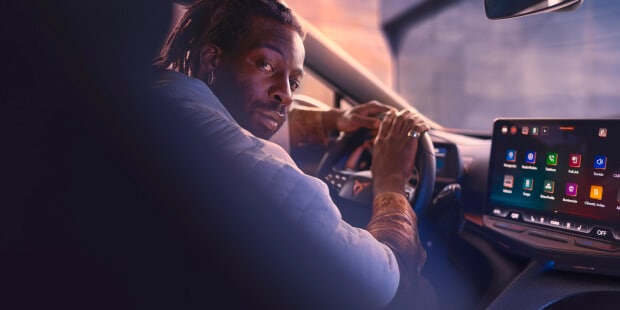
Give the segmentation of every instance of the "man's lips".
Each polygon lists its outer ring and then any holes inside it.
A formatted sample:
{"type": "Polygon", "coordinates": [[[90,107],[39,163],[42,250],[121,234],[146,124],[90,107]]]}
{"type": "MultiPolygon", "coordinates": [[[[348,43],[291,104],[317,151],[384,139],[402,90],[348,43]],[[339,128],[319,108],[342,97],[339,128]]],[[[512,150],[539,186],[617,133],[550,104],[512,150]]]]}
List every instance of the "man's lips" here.
{"type": "Polygon", "coordinates": [[[263,126],[268,129],[275,132],[284,121],[284,117],[277,112],[273,110],[261,109],[256,109],[258,119],[263,126]]]}

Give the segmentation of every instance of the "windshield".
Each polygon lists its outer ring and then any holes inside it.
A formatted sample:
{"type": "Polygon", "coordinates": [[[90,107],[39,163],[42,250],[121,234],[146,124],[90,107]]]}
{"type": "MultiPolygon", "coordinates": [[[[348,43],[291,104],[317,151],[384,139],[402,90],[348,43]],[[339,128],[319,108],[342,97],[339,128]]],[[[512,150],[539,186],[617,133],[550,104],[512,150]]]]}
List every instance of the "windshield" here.
{"type": "Polygon", "coordinates": [[[561,13],[548,13],[512,19],[495,21],[488,20],[484,15],[483,0],[435,1],[389,1],[349,0],[309,2],[298,0],[288,0],[287,3],[382,80],[392,87],[421,112],[443,126],[448,127],[490,132],[493,120],[500,117],[607,118],[620,118],[620,18],[620,0],[586,0],[576,11],[561,13]],[[401,29],[390,34],[391,24],[397,25],[401,29]]]}
{"type": "Polygon", "coordinates": [[[589,0],[574,12],[541,14],[508,20],[490,21],[485,18],[482,0],[466,0],[445,8],[433,16],[417,23],[408,29],[396,58],[396,87],[400,93],[430,118],[447,127],[483,130],[490,130],[493,119],[499,117],[607,118],[620,116],[620,3],[616,0],[589,0]]]}

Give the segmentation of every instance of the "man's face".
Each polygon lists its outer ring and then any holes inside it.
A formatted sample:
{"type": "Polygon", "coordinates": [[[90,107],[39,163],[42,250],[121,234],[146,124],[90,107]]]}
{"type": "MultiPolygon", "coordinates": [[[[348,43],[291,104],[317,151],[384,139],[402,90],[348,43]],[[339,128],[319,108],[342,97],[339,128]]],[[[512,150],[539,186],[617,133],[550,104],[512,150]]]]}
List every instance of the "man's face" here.
{"type": "Polygon", "coordinates": [[[215,82],[212,87],[214,92],[241,126],[248,130],[258,137],[268,139],[280,128],[286,119],[288,106],[292,103],[292,93],[299,85],[303,76],[303,64],[305,52],[302,40],[298,33],[289,27],[265,18],[254,18],[252,22],[252,29],[236,50],[225,52],[222,56],[222,61],[215,71],[215,82]]]}

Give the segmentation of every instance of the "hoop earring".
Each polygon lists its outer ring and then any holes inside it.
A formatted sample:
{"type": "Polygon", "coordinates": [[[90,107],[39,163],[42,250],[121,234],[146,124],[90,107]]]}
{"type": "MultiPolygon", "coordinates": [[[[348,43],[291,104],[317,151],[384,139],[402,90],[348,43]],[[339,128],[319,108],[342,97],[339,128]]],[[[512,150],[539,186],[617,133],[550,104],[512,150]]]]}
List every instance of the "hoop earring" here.
{"type": "Polygon", "coordinates": [[[215,79],[214,74],[214,73],[215,72],[211,71],[208,76],[207,80],[207,84],[210,86],[212,85],[215,79]]]}

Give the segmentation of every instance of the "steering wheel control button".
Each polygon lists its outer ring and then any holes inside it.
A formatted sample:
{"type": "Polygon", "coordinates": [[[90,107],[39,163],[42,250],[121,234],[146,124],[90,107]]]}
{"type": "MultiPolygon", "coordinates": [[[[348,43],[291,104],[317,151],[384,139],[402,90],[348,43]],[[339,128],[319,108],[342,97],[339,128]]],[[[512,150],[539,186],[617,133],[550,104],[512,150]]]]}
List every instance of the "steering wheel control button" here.
{"type": "Polygon", "coordinates": [[[569,239],[566,237],[561,235],[548,232],[540,231],[536,230],[532,230],[527,233],[530,235],[547,239],[561,242],[568,243],[569,239]]]}
{"type": "Polygon", "coordinates": [[[495,226],[495,227],[511,231],[518,232],[522,232],[526,230],[526,228],[520,225],[505,222],[497,221],[492,224],[495,226]]]}
{"type": "Polygon", "coordinates": [[[592,240],[577,238],[575,238],[575,245],[586,248],[605,251],[608,252],[614,252],[618,251],[618,247],[614,245],[602,242],[600,242],[592,240]]]}
{"type": "Polygon", "coordinates": [[[330,173],[325,176],[325,180],[328,185],[333,188],[339,190],[343,187],[343,183],[346,179],[346,177],[342,175],[338,174],[330,173]]]}
{"type": "Polygon", "coordinates": [[[408,200],[410,200],[412,199],[416,189],[411,186],[405,185],[404,189],[405,195],[408,200]]]}

